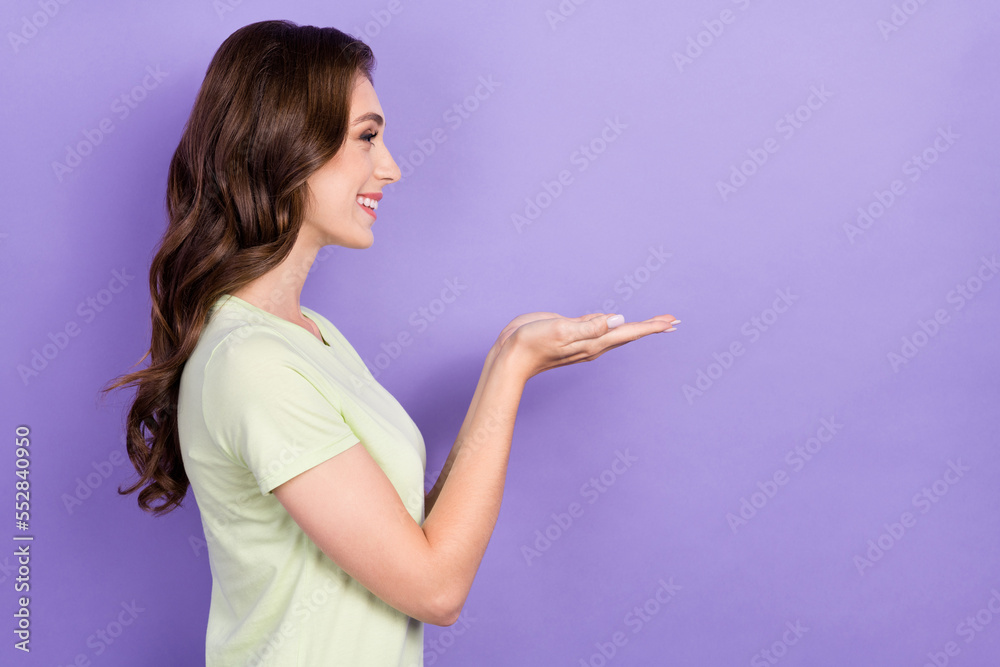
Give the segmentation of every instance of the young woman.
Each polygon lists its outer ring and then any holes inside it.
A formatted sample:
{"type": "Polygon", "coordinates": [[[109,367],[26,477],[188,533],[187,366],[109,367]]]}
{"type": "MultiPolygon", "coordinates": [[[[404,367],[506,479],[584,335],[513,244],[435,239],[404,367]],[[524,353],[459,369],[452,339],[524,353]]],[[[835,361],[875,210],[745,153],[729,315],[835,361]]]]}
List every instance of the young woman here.
{"type": "Polygon", "coordinates": [[[212,60],[169,170],[167,230],[151,266],[152,326],[149,367],[119,379],[108,390],[132,384],[138,388],[127,418],[128,452],[140,478],[122,494],[138,491],[139,506],[158,515],[174,509],[192,487],[206,536],[213,582],[206,642],[206,665],[333,665],[410,667],[423,664],[423,624],[451,625],[459,616],[498,517],[517,408],[526,380],[542,371],[587,360],[649,334],[674,330],[670,314],[624,325],[622,316],[597,313],[569,319],[547,311],[518,316],[502,331],[488,353],[467,414],[436,484],[424,497],[425,447],[419,430],[398,402],[376,381],[348,341],[328,319],[299,303],[304,281],[321,247],[369,248],[384,187],[401,176],[384,142],[386,120],[372,84],[373,57],[367,45],[337,30],[267,20],[241,28],[224,41],[212,60]]]}

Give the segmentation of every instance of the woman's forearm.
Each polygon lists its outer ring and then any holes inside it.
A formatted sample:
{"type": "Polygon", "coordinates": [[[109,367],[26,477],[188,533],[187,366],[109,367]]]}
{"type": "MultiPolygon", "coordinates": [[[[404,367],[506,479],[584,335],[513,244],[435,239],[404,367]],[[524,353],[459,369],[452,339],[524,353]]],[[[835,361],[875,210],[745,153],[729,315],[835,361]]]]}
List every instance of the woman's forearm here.
{"type": "Polygon", "coordinates": [[[443,585],[448,588],[441,595],[456,619],[461,611],[493,531],[501,504],[516,414],[527,378],[513,360],[511,346],[507,345],[488,357],[468,414],[440,477],[429,495],[433,496],[422,527],[443,585]]]}
{"type": "Polygon", "coordinates": [[[434,485],[425,497],[425,516],[429,515],[440,492],[448,477],[456,456],[462,445],[464,438],[469,430],[469,426],[477,407],[482,390],[493,364],[500,350],[500,346],[494,345],[487,354],[481,374],[462,425],[459,432],[434,485]]]}

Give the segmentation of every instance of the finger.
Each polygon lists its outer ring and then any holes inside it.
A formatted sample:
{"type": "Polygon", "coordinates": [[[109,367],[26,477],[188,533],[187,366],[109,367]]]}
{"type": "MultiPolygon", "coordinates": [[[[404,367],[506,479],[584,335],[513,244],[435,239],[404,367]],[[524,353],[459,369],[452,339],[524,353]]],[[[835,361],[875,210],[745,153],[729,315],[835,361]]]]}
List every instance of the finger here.
{"type": "Polygon", "coordinates": [[[666,320],[655,318],[643,321],[626,323],[621,324],[616,327],[609,327],[607,322],[608,317],[602,327],[604,333],[600,333],[595,338],[604,345],[618,345],[633,341],[650,334],[675,330],[673,325],[674,319],[666,320]]]}
{"type": "Polygon", "coordinates": [[[605,337],[610,336],[614,333],[624,330],[624,334],[618,334],[613,337],[612,342],[632,340],[650,333],[658,332],[670,328],[671,324],[661,321],[652,321],[615,324],[617,320],[624,320],[621,315],[607,316],[603,314],[588,320],[579,321],[579,318],[573,318],[576,322],[575,332],[571,335],[574,340],[569,344],[576,344],[580,348],[594,348],[593,341],[601,340],[601,348],[609,342],[605,337]]]}
{"type": "Polygon", "coordinates": [[[567,363],[574,363],[595,359],[607,351],[651,334],[675,330],[672,324],[680,321],[668,315],[638,322],[624,323],[612,328],[607,325],[608,317],[603,315],[577,323],[574,340],[564,344],[565,359],[574,358],[567,363]],[[665,320],[660,317],[669,318],[665,320]]]}
{"type": "Polygon", "coordinates": [[[564,318],[571,321],[580,322],[592,320],[600,317],[604,317],[608,314],[604,313],[591,313],[572,318],[564,318]]]}
{"type": "MultiPolygon", "coordinates": [[[[679,323],[680,320],[669,314],[664,314],[643,321],[649,323],[665,323],[668,328],[679,323]]],[[[606,317],[606,322],[608,329],[613,329],[625,324],[625,319],[623,315],[617,314],[606,317]]]]}
{"type": "Polygon", "coordinates": [[[623,316],[619,314],[611,315],[600,313],[574,318],[565,318],[571,321],[575,321],[578,325],[576,340],[580,348],[587,347],[593,348],[592,341],[601,340],[600,349],[610,349],[605,347],[610,344],[617,346],[640,338],[653,333],[658,333],[675,330],[674,324],[681,321],[668,314],[662,315],[643,321],[626,323],[623,316]]]}
{"type": "MultiPolygon", "coordinates": [[[[680,323],[680,320],[669,314],[663,314],[643,321],[649,323],[665,323],[668,329],[680,323]]],[[[621,325],[616,325],[613,320],[609,322],[609,328],[614,328],[621,325]]],[[[622,324],[624,324],[624,318],[622,318],[622,324]]]]}
{"type": "Polygon", "coordinates": [[[680,320],[669,314],[665,314],[656,316],[645,321],[664,321],[669,323],[674,324],[680,323],[680,320]]]}

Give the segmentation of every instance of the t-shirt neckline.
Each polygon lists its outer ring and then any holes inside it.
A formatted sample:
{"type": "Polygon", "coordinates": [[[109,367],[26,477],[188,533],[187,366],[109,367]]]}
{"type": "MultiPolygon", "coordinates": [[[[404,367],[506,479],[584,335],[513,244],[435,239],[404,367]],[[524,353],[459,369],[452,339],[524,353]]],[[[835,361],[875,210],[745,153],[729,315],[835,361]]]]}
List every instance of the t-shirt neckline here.
{"type": "MultiPolygon", "coordinates": [[[[316,337],[310,332],[301,326],[276,315],[242,299],[232,294],[226,294],[220,295],[219,300],[232,301],[261,314],[272,321],[276,321],[287,327],[292,327],[308,335],[311,339],[316,340],[316,337]]],[[[303,317],[315,323],[320,332],[322,339],[322,344],[326,347],[330,347],[328,340],[328,335],[322,323],[316,318],[311,317],[302,312],[303,317]]],[[[300,311],[309,309],[302,306],[300,311]]]]}

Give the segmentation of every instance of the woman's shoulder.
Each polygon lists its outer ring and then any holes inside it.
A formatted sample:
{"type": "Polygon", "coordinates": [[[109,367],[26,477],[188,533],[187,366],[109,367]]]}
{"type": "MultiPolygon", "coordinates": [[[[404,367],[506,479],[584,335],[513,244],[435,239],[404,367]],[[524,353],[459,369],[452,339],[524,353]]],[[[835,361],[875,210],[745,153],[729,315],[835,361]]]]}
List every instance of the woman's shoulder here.
{"type": "Polygon", "coordinates": [[[254,313],[237,308],[215,308],[206,325],[191,357],[191,361],[214,368],[251,365],[260,366],[276,363],[283,365],[297,365],[305,361],[285,332],[268,319],[254,318],[254,313]]]}

